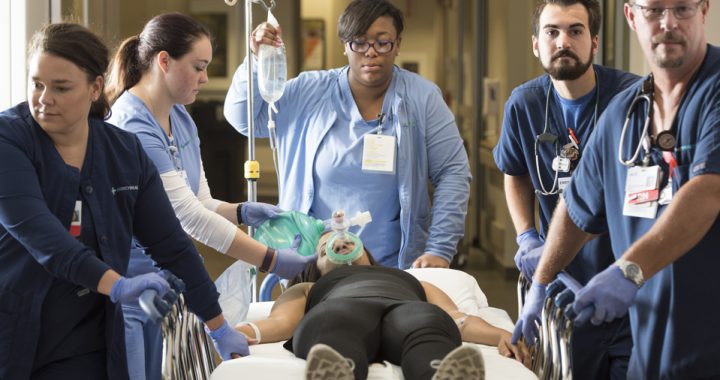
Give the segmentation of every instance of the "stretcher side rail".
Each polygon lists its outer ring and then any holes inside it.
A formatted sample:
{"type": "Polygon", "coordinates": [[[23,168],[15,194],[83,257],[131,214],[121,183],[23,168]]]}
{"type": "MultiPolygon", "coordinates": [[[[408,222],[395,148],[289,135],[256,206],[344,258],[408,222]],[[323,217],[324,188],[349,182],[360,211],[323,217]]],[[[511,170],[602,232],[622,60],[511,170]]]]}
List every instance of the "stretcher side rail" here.
{"type": "Polygon", "coordinates": [[[182,292],[185,288],[184,283],[175,276],[166,274],[172,289],[165,296],[161,297],[153,290],[147,290],[141,295],[139,300],[141,308],[145,311],[149,318],[160,325],[163,337],[162,380],[207,380],[216,366],[213,354],[213,347],[204,329],[202,321],[189,311],[182,292]]]}
{"type": "MultiPolygon", "coordinates": [[[[573,320],[575,316],[572,307],[576,294],[582,287],[574,278],[565,272],[561,272],[557,275],[557,280],[549,284],[546,288],[546,294],[538,327],[539,337],[536,342],[528,343],[532,356],[531,370],[542,380],[572,380],[572,348],[573,320]]],[[[532,282],[520,274],[517,287],[519,310],[520,314],[532,282]]]]}

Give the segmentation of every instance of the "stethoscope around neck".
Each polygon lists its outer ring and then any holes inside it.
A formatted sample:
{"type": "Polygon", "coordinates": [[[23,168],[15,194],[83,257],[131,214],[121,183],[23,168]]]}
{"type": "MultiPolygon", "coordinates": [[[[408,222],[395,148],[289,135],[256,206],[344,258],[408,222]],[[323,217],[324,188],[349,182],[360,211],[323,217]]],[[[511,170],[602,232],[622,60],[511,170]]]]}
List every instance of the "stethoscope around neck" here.
{"type": "MultiPolygon", "coordinates": [[[[537,136],[535,140],[534,148],[537,176],[540,188],[535,190],[539,195],[555,195],[561,192],[558,179],[560,170],[558,168],[554,169],[554,177],[552,185],[549,191],[545,186],[541,175],[539,155],[539,143],[553,143],[555,148],[555,157],[560,156],[559,138],[558,136],[548,132],[549,128],[549,112],[550,96],[554,87],[551,80],[548,89],[546,93],[545,112],[544,126],[543,133],[537,136]]],[[[595,79],[595,103],[593,119],[593,130],[597,123],[599,97],[599,89],[600,85],[598,81],[597,73],[594,71],[595,79]]]]}
{"type": "MultiPolygon", "coordinates": [[[[622,165],[630,167],[636,165],[641,150],[644,150],[644,155],[642,161],[642,166],[648,166],[650,160],[651,138],[649,133],[649,129],[653,118],[653,106],[654,100],[653,96],[654,88],[654,82],[652,73],[643,83],[640,91],[631,102],[627,112],[625,121],[621,132],[618,149],[618,160],[622,165]],[[636,148],[631,158],[627,160],[624,159],[624,145],[627,129],[631,116],[643,102],[646,104],[647,111],[639,143],[636,148]]],[[[672,151],[676,143],[674,132],[672,130],[659,132],[654,141],[662,151],[672,151]]]]}

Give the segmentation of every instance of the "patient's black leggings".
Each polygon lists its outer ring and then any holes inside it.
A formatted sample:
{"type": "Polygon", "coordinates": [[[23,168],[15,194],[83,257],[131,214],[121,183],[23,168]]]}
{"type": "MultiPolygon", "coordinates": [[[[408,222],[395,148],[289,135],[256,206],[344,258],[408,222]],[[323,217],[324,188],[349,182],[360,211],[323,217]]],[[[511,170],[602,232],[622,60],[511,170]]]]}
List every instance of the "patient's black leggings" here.
{"type": "Polygon", "coordinates": [[[430,379],[436,371],[429,365],[432,360],[441,359],[448,353],[462,344],[460,333],[455,323],[450,316],[437,306],[421,301],[398,301],[380,298],[340,298],[327,300],[315,306],[309,311],[295,331],[292,344],[293,351],[297,357],[305,359],[311,347],[318,343],[327,344],[344,356],[355,361],[354,375],[357,380],[367,379],[369,363],[387,361],[401,366],[405,379],[430,379]]]}

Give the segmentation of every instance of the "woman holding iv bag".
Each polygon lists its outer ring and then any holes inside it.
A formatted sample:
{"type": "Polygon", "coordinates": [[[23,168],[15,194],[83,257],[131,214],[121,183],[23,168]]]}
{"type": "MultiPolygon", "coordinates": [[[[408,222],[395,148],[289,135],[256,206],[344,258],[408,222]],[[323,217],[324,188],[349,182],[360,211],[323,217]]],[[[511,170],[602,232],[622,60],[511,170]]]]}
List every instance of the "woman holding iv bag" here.
{"type": "MultiPolygon", "coordinates": [[[[293,278],[313,257],[304,257],[297,254],[297,246],[275,250],[258,243],[236,226],[242,223],[256,227],[283,210],[275,206],[258,202],[229,203],[213,198],[203,170],[197,127],[183,105],[193,103],[200,88],[208,81],[207,68],[212,58],[211,34],[203,25],[189,16],[179,13],[165,13],[151,19],[139,35],[130,37],[123,42],[115,56],[108,88],[109,97],[112,103],[112,114],[108,121],[137,135],[144,149],[157,167],[165,190],[184,230],[194,238],[220,252],[258,267],[262,271],[270,271],[284,278],[293,278]]],[[[160,362],[154,359],[161,351],[162,345],[158,326],[147,323],[147,317],[135,302],[123,305],[126,323],[126,337],[131,374],[135,378],[159,378],[160,362]]],[[[156,264],[145,255],[141,246],[133,244],[128,272],[139,274],[157,271],[156,264]]]]}
{"type": "MultiPolygon", "coordinates": [[[[277,132],[278,178],[280,189],[280,207],[306,213],[320,219],[328,219],[334,210],[345,209],[349,216],[368,209],[374,221],[357,232],[371,252],[383,252],[376,258],[382,265],[401,268],[416,267],[448,267],[456,251],[456,245],[463,233],[471,177],[466,152],[452,113],[444,103],[439,89],[432,83],[393,64],[400,49],[403,18],[401,11],[385,0],[355,0],[349,4],[339,19],[338,33],[348,59],[348,65],[337,69],[305,72],[286,83],[282,97],[274,103],[279,113],[272,112],[277,132]],[[432,202],[428,192],[428,178],[434,189],[432,202]]],[[[241,133],[248,134],[246,102],[247,62],[243,62],[235,74],[225,102],[225,117],[241,133]]],[[[258,26],[249,37],[254,60],[262,46],[282,47],[282,29],[266,22],[258,26]]],[[[256,87],[254,99],[254,118],[257,137],[269,137],[268,104],[256,87]]]]}

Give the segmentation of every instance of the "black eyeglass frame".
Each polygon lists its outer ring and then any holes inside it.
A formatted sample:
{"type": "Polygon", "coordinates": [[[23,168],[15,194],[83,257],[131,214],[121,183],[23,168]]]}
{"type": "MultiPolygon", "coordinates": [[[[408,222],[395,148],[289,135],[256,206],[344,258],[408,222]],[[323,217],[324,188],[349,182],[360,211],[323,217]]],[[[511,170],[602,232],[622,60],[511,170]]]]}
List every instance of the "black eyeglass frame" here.
{"type": "Polygon", "coordinates": [[[376,53],[381,54],[386,54],[390,52],[394,49],[397,40],[389,41],[391,40],[377,40],[372,42],[364,41],[351,40],[346,42],[349,46],[350,50],[356,53],[365,54],[372,47],[376,53]],[[375,44],[379,44],[379,46],[388,46],[390,47],[386,50],[383,48],[378,49],[375,44]],[[367,46],[363,49],[361,48],[359,49],[355,46],[359,44],[367,46]],[[388,45],[382,45],[386,43],[388,45]]]}

